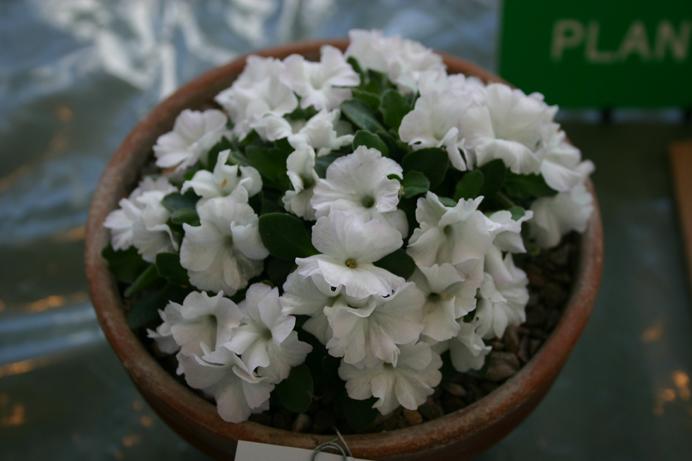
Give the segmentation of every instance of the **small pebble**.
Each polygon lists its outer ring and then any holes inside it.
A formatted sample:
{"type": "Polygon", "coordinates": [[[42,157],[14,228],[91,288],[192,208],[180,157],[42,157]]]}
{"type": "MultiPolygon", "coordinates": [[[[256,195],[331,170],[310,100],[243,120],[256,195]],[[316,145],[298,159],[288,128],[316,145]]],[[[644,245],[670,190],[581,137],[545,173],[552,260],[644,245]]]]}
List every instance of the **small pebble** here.
{"type": "Polygon", "coordinates": [[[552,308],[559,308],[563,305],[566,300],[566,293],[564,289],[559,285],[555,283],[546,284],[542,291],[543,296],[545,300],[547,307],[552,308]]]}
{"type": "Polygon", "coordinates": [[[520,344],[519,331],[517,326],[511,326],[513,327],[508,327],[503,338],[503,340],[507,350],[516,353],[519,351],[520,344]]]}
{"type": "Polygon", "coordinates": [[[447,393],[453,396],[458,397],[464,397],[467,393],[463,386],[459,384],[450,382],[445,384],[444,383],[444,388],[447,393]]]}
{"type": "Polygon", "coordinates": [[[304,413],[300,413],[296,418],[291,429],[295,432],[307,432],[310,427],[311,421],[311,417],[304,413]]]}
{"type": "Polygon", "coordinates": [[[424,404],[420,406],[418,410],[423,416],[427,420],[431,420],[439,417],[444,415],[444,411],[438,403],[429,398],[424,404]]]}
{"type": "Polygon", "coordinates": [[[442,399],[442,405],[445,413],[449,413],[457,410],[462,408],[466,406],[466,402],[462,398],[451,395],[452,394],[446,394],[442,399]]]}
{"type": "Polygon", "coordinates": [[[403,415],[406,421],[409,425],[415,425],[420,424],[423,422],[423,418],[421,414],[417,411],[413,411],[405,409],[404,408],[403,415]]]}

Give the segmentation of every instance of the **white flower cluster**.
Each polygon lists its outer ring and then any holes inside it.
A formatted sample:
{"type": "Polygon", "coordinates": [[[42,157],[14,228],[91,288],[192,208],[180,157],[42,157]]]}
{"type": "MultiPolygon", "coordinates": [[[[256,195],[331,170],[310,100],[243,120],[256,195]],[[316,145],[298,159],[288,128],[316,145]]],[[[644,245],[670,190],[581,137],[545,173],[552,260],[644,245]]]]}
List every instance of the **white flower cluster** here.
{"type": "Polygon", "coordinates": [[[181,303],[171,302],[159,313],[163,322],[149,333],[163,353],[177,353],[179,371],[190,386],[214,398],[222,418],[236,423],[268,408],[270,393],[313,348],[298,339],[295,315],[304,320],[300,328],[315,337],[329,354],[342,360],[338,372],[352,399],[376,398],[375,408],[385,415],[400,406],[412,410],[423,404],[441,381],[442,354],[448,350],[452,365],[460,372],[480,369],[491,349],[487,340],[503,337],[506,327],[523,323],[529,295],[527,275],[514,264],[512,254],[526,252],[522,224],[533,242],[545,248],[557,245],[565,233],[585,230],[594,205],[584,183],[593,168],[567,140],[554,118],[556,109],[545,104],[540,95],[528,95],[502,84],[485,84],[469,76],[447,75],[441,58],[418,43],[369,31],[353,31],[346,54],[328,45],[322,48],[320,61],[314,63],[295,55],[282,60],[251,56],[238,79],[214,99],[223,110],[182,111],[171,132],[161,136],[154,147],[156,162],[166,176],[145,178],[106,220],[114,250],[136,249],[143,260],[154,263],[160,253],[176,253],[193,289],[181,303]],[[514,182],[537,181],[550,193],[524,198],[523,209],[489,199],[478,192],[469,198],[450,199],[430,182],[414,201],[407,194],[407,162],[387,152],[392,145],[404,146],[411,155],[437,149],[449,165],[448,177],[461,178],[499,161],[514,182]],[[267,201],[266,190],[277,187],[277,178],[263,170],[265,162],[242,162],[243,144],[254,137],[266,145],[288,145],[275,204],[305,223],[314,251],[293,260],[294,268],[279,288],[266,285],[266,258],[272,253],[258,227],[264,211],[252,203],[267,201]],[[365,73],[380,73],[410,106],[394,129],[380,135],[388,144],[353,145],[359,123],[341,109],[351,100],[365,73]],[[170,193],[195,197],[194,220],[184,221],[176,233],[172,223],[176,217],[163,200],[170,193]],[[396,254],[413,264],[406,278],[382,262],[396,254]],[[212,157],[207,154],[224,139],[232,145],[212,157]],[[407,219],[405,200],[412,205],[407,219]]]}

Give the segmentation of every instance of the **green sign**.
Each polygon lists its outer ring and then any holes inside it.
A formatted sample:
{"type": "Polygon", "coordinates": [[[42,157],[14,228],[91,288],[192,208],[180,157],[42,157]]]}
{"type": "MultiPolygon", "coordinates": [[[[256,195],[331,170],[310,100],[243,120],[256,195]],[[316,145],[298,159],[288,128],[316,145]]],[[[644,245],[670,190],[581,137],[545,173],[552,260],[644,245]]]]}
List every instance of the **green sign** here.
{"type": "Polygon", "coordinates": [[[548,102],[566,107],[692,107],[692,0],[504,0],[500,38],[499,70],[502,77],[527,92],[539,91],[545,95],[548,102]]]}

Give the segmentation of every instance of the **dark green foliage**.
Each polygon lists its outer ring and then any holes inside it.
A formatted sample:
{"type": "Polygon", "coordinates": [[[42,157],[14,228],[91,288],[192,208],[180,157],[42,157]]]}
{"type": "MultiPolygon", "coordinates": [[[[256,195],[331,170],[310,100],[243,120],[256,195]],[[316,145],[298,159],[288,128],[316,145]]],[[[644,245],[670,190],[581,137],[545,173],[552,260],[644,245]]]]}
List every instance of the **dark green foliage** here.
{"type": "Polygon", "coordinates": [[[172,284],[183,285],[188,285],[189,281],[187,271],[180,265],[180,256],[176,253],[159,253],[156,258],[156,267],[158,274],[172,284]]]}
{"type": "Polygon", "coordinates": [[[412,100],[395,90],[391,89],[386,91],[382,94],[379,109],[383,116],[384,121],[388,128],[397,131],[404,116],[413,109],[412,100]]]}
{"type": "Polygon", "coordinates": [[[309,368],[305,364],[292,368],[288,377],[277,385],[274,391],[275,396],[278,402],[287,410],[296,413],[303,413],[309,408],[312,402],[313,392],[313,379],[309,368]]]}
{"type": "Polygon", "coordinates": [[[158,311],[164,308],[170,301],[177,302],[181,302],[187,293],[187,290],[179,286],[171,284],[166,284],[147,291],[134,299],[129,310],[126,315],[128,325],[133,329],[137,329],[154,325],[160,322],[160,319],[158,311]]]}
{"type": "Polygon", "coordinates": [[[150,264],[139,275],[129,287],[124,292],[125,297],[130,297],[139,292],[150,287],[159,282],[161,278],[154,264],[150,264]]]}
{"type": "Polygon", "coordinates": [[[344,391],[339,396],[337,403],[339,412],[344,418],[350,427],[356,432],[365,432],[368,428],[375,420],[379,412],[371,406],[377,401],[373,398],[362,400],[358,400],[350,399],[344,391]]]}
{"type": "Polygon", "coordinates": [[[102,256],[106,261],[110,270],[118,282],[125,283],[132,283],[147,266],[147,263],[143,260],[134,247],[124,250],[115,251],[110,244],[102,252],[102,256]]]}
{"type": "Polygon", "coordinates": [[[525,175],[520,175],[508,172],[505,184],[505,190],[510,197],[519,200],[532,200],[543,197],[556,195],[557,192],[549,187],[542,176],[537,174],[525,175]]]}
{"type": "Polygon", "coordinates": [[[311,242],[311,236],[303,221],[296,217],[287,213],[268,213],[259,217],[259,232],[264,245],[273,257],[293,262],[297,257],[306,257],[317,253],[311,242]]]}
{"type": "Polygon", "coordinates": [[[384,131],[384,128],[377,118],[377,113],[367,105],[359,100],[354,99],[343,102],[341,106],[341,112],[346,118],[358,128],[375,132],[384,131]]]}
{"type": "Polygon", "coordinates": [[[278,287],[282,287],[287,277],[296,267],[294,262],[269,256],[265,261],[265,268],[267,276],[274,286],[278,287]]]}
{"type": "Polygon", "coordinates": [[[382,153],[385,156],[389,155],[389,149],[380,136],[370,131],[364,130],[358,130],[355,135],[353,141],[352,145],[354,150],[359,146],[363,146],[375,149],[382,153]]]}
{"type": "Polygon", "coordinates": [[[286,171],[286,160],[290,152],[285,149],[278,146],[253,145],[246,147],[245,154],[248,164],[256,169],[262,177],[264,184],[271,187],[281,190],[286,190],[290,188],[290,183],[286,171]]]}
{"type": "Polygon", "coordinates": [[[454,198],[455,200],[464,199],[468,199],[476,197],[480,194],[484,184],[484,173],[480,170],[473,170],[464,174],[457,184],[455,189],[454,198]]]}
{"type": "Polygon", "coordinates": [[[408,278],[414,271],[416,266],[414,261],[406,252],[402,247],[379,260],[374,263],[377,266],[387,270],[403,278],[408,278]]]}
{"type": "Polygon", "coordinates": [[[437,148],[426,148],[418,150],[412,152],[403,157],[402,166],[405,172],[415,170],[424,174],[430,182],[430,187],[433,189],[439,185],[443,181],[449,167],[449,161],[447,153],[443,149],[437,148]]]}
{"type": "Polygon", "coordinates": [[[418,171],[413,170],[406,173],[401,183],[404,191],[402,197],[409,198],[424,194],[430,189],[430,182],[424,174],[418,171]]]}

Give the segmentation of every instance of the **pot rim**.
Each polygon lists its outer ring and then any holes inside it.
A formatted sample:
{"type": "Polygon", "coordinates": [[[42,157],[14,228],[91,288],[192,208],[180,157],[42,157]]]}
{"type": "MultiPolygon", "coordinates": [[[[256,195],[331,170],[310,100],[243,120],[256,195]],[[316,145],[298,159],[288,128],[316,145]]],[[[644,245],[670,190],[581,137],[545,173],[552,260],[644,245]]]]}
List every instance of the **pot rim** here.
{"type": "MultiPolygon", "coordinates": [[[[164,369],[127,325],[120,295],[101,253],[109,240],[103,224],[105,217],[132,188],[156,138],[170,129],[177,114],[184,108],[199,106],[232,82],[245,65],[246,54],[225,65],[208,71],[180,88],[154,108],[130,133],[109,161],[93,195],[86,231],[85,263],[91,298],[101,327],[113,349],[137,387],[146,395],[157,396],[177,418],[199,426],[221,438],[311,448],[335,437],[328,435],[299,433],[267,426],[250,421],[236,424],[223,421],[217,414],[215,406],[179,382],[164,369]]],[[[353,453],[362,457],[399,455],[447,445],[462,438],[475,439],[510,414],[517,412],[529,401],[538,401],[560,370],[586,323],[592,309],[600,281],[602,268],[602,227],[598,205],[593,186],[590,181],[588,185],[594,199],[594,212],[587,229],[580,239],[579,263],[569,300],[558,323],[537,353],[513,376],[495,390],[470,405],[431,421],[401,429],[374,433],[347,435],[345,439],[353,453]]],[[[322,45],[332,45],[344,51],[349,41],[341,39],[301,42],[263,50],[252,54],[282,58],[291,54],[316,55],[322,45]]],[[[487,82],[502,82],[497,76],[467,61],[440,52],[449,72],[476,76],[487,82]]]]}

